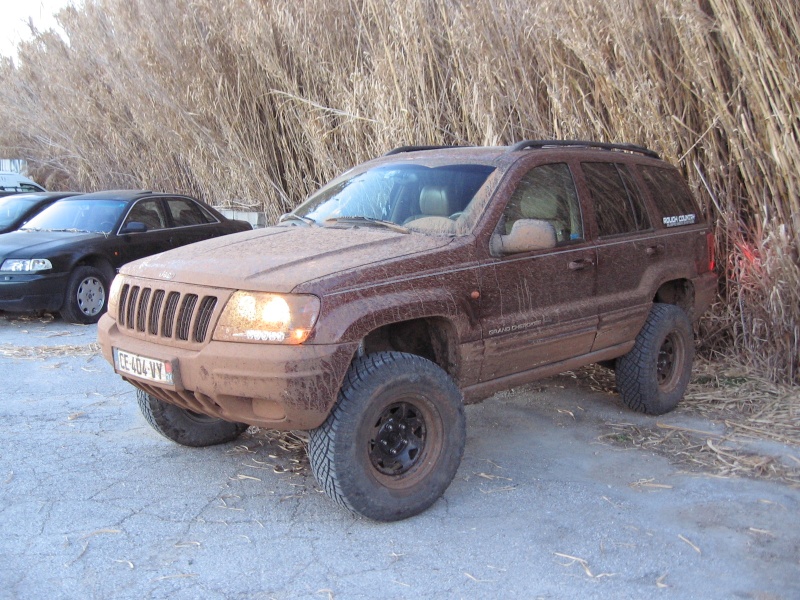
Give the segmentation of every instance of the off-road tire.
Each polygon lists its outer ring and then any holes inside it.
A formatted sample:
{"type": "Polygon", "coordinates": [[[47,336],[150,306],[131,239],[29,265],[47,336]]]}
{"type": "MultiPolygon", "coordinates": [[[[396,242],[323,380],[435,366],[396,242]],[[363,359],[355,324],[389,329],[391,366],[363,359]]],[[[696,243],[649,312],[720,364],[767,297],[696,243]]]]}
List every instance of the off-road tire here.
{"type": "Polygon", "coordinates": [[[71,274],[67,285],[63,304],[59,312],[64,320],[72,323],[85,324],[96,323],[107,309],[109,283],[106,275],[100,270],[91,266],[78,266],[71,274]]]}
{"type": "Polygon", "coordinates": [[[462,457],[466,438],[466,422],[462,394],[451,378],[435,364],[419,356],[396,352],[381,352],[357,358],[348,371],[336,404],[324,424],[310,432],[309,457],[314,475],[327,494],[339,504],[353,512],[377,521],[394,521],[410,517],[427,509],[444,493],[455,475],[462,457]]]}
{"type": "Polygon", "coordinates": [[[163,436],[179,444],[194,447],[202,447],[226,443],[235,440],[248,428],[247,424],[231,422],[190,411],[171,404],[166,403],[148,394],[141,390],[137,390],[137,399],[142,413],[150,425],[163,436]]]}
{"type": "Polygon", "coordinates": [[[667,304],[655,303],[642,329],[637,336],[634,347],[625,355],[616,360],[616,384],[624,403],[633,410],[653,415],[664,414],[674,409],[682,398],[689,382],[694,355],[692,325],[686,313],[678,306],[667,304]]]}

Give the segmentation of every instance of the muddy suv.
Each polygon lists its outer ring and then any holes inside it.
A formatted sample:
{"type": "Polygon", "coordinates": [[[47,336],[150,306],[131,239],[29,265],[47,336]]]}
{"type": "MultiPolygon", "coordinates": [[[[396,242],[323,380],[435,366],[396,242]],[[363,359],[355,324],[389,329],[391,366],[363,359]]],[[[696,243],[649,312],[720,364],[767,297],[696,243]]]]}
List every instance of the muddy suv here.
{"type": "Polygon", "coordinates": [[[249,426],[310,431],[309,460],[318,482],[335,501],[354,512],[385,522],[421,513],[445,492],[459,466],[465,443],[465,403],[476,402],[500,390],[594,362],[613,366],[622,399],[631,409],[657,415],[673,409],[686,389],[693,358],[692,322],[709,306],[715,291],[712,236],[680,174],[650,150],[637,146],[568,141],[524,141],[510,147],[404,147],[354,168],[326,185],[273,227],[193,244],[126,265],[113,282],[108,313],[100,321],[99,338],[105,357],[123,378],[138,388],[141,411],[157,432],[182,445],[203,446],[232,441],[249,426]]]}

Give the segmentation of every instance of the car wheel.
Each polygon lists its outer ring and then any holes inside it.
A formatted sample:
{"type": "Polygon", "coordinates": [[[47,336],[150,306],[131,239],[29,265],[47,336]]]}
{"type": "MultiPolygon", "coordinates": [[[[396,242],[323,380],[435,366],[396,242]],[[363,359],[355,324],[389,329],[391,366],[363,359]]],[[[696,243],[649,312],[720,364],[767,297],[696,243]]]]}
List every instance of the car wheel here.
{"type": "Polygon", "coordinates": [[[659,415],[673,410],[682,398],[689,383],[694,355],[693,335],[691,323],[685,312],[679,306],[658,303],[653,306],[643,327],[637,336],[634,347],[625,355],[616,360],[616,384],[624,403],[633,410],[654,415],[659,415]]]}
{"type": "Polygon", "coordinates": [[[466,435],[466,425],[462,394],[450,377],[432,362],[418,356],[395,352],[381,352],[358,358],[349,369],[335,406],[323,425],[310,432],[309,457],[315,477],[328,495],[341,505],[356,513],[378,521],[393,521],[410,517],[427,509],[444,493],[455,475],[462,457],[466,435]]]}
{"type": "Polygon", "coordinates": [[[235,440],[248,428],[248,424],[232,422],[198,413],[164,402],[141,390],[137,390],[137,399],[142,413],[150,425],[163,436],[182,445],[194,447],[202,447],[226,443],[235,440]]]}
{"type": "Polygon", "coordinates": [[[93,266],[79,266],[74,270],[69,279],[63,304],[60,313],[65,320],[74,323],[87,324],[96,323],[107,308],[108,282],[103,272],[93,266]]]}

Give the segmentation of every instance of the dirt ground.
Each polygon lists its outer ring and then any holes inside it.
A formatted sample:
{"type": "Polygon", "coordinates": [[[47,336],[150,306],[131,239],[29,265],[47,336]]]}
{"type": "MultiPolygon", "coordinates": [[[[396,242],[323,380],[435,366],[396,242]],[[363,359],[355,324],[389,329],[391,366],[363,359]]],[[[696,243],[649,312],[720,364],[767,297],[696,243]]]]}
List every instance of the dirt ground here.
{"type": "Polygon", "coordinates": [[[800,488],[800,447],[792,441],[795,414],[772,436],[757,435],[759,414],[746,400],[765,391],[745,375],[712,377],[701,363],[690,397],[675,413],[656,418],[631,413],[621,405],[605,369],[586,369],[499,394],[468,409],[468,441],[462,466],[443,498],[421,516],[393,524],[378,524],[352,516],[322,495],[309,472],[301,435],[252,430],[231,445],[202,449],[181,448],[156,434],[139,414],[134,393],[98,354],[94,327],[69,325],[57,319],[24,319],[0,312],[0,424],[0,597],[103,598],[449,598],[715,598],[790,599],[800,597],[800,488]],[[721,400],[702,399],[713,391],[721,400]],[[739,399],[739,388],[751,389],[739,399]]]}

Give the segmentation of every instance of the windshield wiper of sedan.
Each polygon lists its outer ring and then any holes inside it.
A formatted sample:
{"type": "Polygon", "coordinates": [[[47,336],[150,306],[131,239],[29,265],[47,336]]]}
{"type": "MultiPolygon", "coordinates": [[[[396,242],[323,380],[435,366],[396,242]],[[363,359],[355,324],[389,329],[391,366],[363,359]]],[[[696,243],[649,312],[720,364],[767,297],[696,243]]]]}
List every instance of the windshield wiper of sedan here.
{"type": "Polygon", "coordinates": [[[350,224],[367,226],[384,227],[400,233],[408,234],[412,231],[405,227],[392,222],[363,216],[342,216],[340,217],[333,217],[325,219],[324,223],[327,226],[338,224],[350,224]]]}

